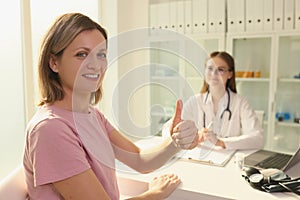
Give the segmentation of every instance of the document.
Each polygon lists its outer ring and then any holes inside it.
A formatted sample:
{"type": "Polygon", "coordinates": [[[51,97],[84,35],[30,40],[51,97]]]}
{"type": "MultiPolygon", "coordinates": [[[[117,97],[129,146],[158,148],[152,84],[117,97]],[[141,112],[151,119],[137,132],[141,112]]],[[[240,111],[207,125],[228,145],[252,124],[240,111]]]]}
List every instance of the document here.
{"type": "Polygon", "coordinates": [[[181,153],[178,157],[182,158],[187,160],[194,161],[204,164],[219,166],[225,166],[230,159],[231,159],[234,154],[236,150],[230,150],[222,149],[221,147],[217,147],[212,144],[208,141],[206,141],[202,143],[197,147],[191,150],[187,150],[181,153]]]}

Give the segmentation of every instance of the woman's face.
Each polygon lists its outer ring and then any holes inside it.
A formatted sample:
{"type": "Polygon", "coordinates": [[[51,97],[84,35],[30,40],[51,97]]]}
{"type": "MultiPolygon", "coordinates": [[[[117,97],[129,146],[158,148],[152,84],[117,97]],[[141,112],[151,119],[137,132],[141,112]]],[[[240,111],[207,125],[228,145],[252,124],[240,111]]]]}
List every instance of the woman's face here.
{"type": "Polygon", "coordinates": [[[52,70],[58,73],[62,84],[65,91],[84,93],[90,94],[98,89],[102,82],[103,77],[107,67],[107,58],[106,60],[107,50],[106,43],[105,39],[98,29],[84,31],[79,34],[75,38],[65,50],[60,58],[55,60],[52,64],[52,70]]]}
{"type": "Polygon", "coordinates": [[[220,83],[225,89],[227,80],[231,78],[232,76],[232,71],[229,71],[229,67],[228,65],[222,58],[218,57],[215,57],[211,58],[207,61],[205,71],[205,79],[209,86],[212,87],[216,86],[220,86],[220,83]]]}

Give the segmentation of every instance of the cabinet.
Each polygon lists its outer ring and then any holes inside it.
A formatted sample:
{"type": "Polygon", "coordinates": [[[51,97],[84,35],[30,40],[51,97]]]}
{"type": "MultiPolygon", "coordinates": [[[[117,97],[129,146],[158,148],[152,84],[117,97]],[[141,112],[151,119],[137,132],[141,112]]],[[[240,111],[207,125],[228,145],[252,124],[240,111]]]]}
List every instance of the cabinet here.
{"type": "Polygon", "coordinates": [[[284,33],[277,33],[275,38],[276,44],[276,63],[274,67],[275,70],[274,75],[274,106],[273,113],[274,126],[272,132],[274,135],[270,134],[273,139],[272,141],[274,148],[280,151],[289,151],[294,152],[300,144],[300,123],[295,123],[295,119],[299,119],[300,107],[300,81],[299,77],[300,69],[300,32],[292,32],[284,33]],[[283,120],[279,119],[280,115],[284,115],[283,120]]]}
{"type": "Polygon", "coordinates": [[[300,109],[300,80],[298,76],[300,72],[300,34],[296,32],[286,32],[282,32],[233,34],[227,34],[227,38],[226,49],[232,54],[236,61],[236,71],[244,73],[241,78],[237,78],[237,88],[239,93],[247,97],[250,103],[255,110],[263,110],[265,114],[264,119],[264,126],[266,143],[265,144],[266,148],[283,152],[293,152],[298,148],[300,141],[300,124],[293,121],[298,114],[300,109]],[[247,77],[249,72],[253,72],[254,77],[247,77]],[[255,74],[259,74],[259,77],[255,77],[255,74]]]}
{"type": "Polygon", "coordinates": [[[150,42],[150,61],[151,65],[150,72],[150,105],[151,133],[160,135],[161,131],[162,125],[173,116],[175,109],[175,104],[177,99],[181,99],[184,101],[191,96],[200,91],[203,79],[203,72],[205,61],[209,53],[212,51],[225,49],[225,34],[219,33],[207,35],[189,35],[175,34],[171,31],[169,36],[165,34],[161,36],[157,35],[153,36],[150,42]]]}

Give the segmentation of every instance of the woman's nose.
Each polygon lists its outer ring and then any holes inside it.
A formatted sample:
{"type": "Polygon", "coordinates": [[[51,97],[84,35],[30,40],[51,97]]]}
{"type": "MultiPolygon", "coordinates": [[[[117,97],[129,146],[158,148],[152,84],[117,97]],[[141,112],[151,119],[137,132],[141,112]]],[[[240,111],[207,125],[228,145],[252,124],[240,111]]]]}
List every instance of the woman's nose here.
{"type": "Polygon", "coordinates": [[[89,58],[87,68],[91,70],[103,72],[106,70],[107,66],[107,60],[105,59],[100,59],[96,56],[91,57],[93,58],[89,58]]]}

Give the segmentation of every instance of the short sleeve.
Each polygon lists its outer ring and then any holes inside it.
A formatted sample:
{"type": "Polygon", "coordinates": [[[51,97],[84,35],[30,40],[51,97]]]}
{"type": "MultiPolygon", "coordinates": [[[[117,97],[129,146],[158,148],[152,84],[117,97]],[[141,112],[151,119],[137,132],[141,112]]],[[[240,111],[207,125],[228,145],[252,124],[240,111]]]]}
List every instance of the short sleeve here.
{"type": "Polygon", "coordinates": [[[101,122],[101,124],[103,124],[108,134],[109,133],[110,133],[115,130],[115,128],[102,113],[97,110],[96,111],[99,122],[101,122]]]}
{"type": "Polygon", "coordinates": [[[55,119],[48,119],[41,122],[32,130],[30,137],[30,149],[29,153],[32,160],[33,165],[34,185],[37,186],[58,181],[63,180],[70,177],[80,173],[90,168],[90,164],[88,163],[87,156],[81,143],[75,131],[69,126],[64,122],[59,119],[53,118],[55,119]]]}

